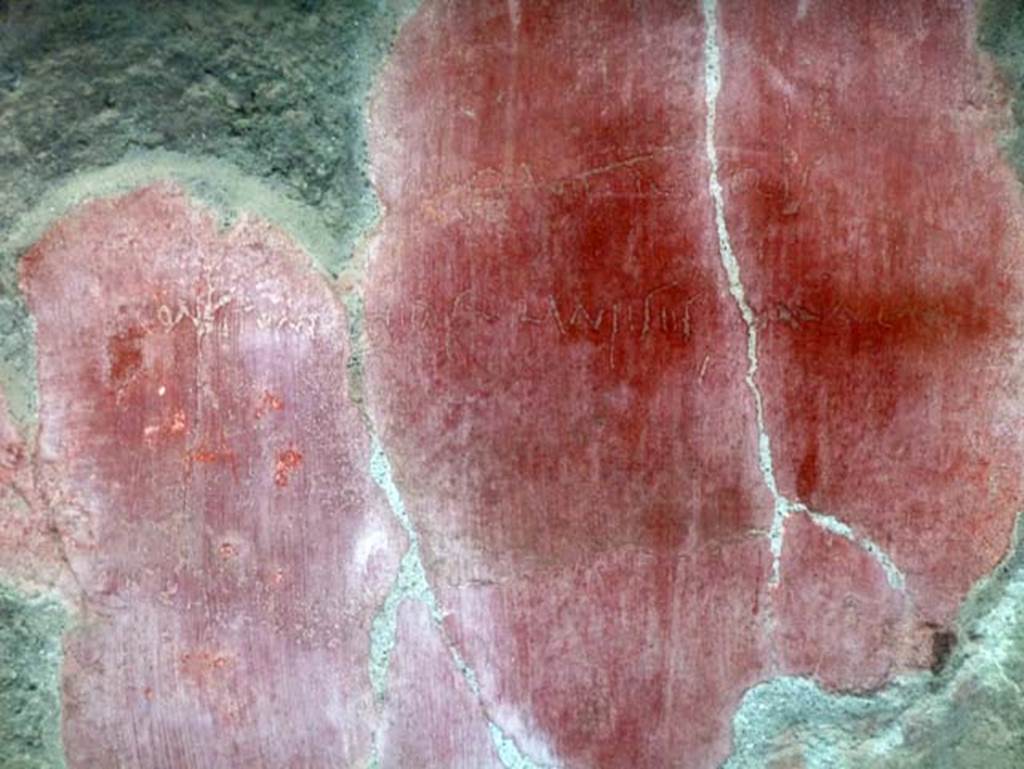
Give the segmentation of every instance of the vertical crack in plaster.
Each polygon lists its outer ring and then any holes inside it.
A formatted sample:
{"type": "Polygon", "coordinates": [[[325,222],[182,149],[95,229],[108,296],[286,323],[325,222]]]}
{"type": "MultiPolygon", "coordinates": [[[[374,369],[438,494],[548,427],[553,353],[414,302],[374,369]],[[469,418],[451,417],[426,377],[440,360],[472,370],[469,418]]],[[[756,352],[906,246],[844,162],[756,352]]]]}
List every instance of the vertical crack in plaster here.
{"type": "Polygon", "coordinates": [[[815,525],[854,544],[872,557],[879,564],[892,588],[902,591],[905,585],[905,578],[888,555],[873,541],[857,532],[849,525],[830,515],[812,511],[802,504],[788,499],[779,492],[773,465],[770,437],[765,425],[764,400],[757,382],[759,364],[757,319],[746,295],[739,264],[732,246],[726,223],[724,193],[719,178],[719,167],[715,137],[716,133],[717,101],[722,83],[721,51],[718,41],[718,13],[717,0],[702,0],[702,10],[705,27],[704,60],[705,101],[706,105],[705,146],[709,170],[709,189],[713,204],[720,260],[728,282],[729,291],[739,311],[747,331],[747,366],[745,381],[753,399],[758,437],[758,462],[764,482],[773,499],[773,515],[769,536],[772,559],[772,569],[769,585],[778,586],[786,520],[792,513],[803,513],[815,525]]]}
{"type": "MultiPolygon", "coordinates": [[[[506,769],[548,769],[546,765],[537,764],[524,755],[515,742],[488,716],[482,700],[481,690],[476,672],[465,660],[448,637],[442,625],[443,615],[428,579],[421,557],[419,536],[406,509],[403,499],[394,481],[390,461],[377,435],[373,432],[369,470],[373,480],[384,493],[392,513],[405,531],[409,541],[409,546],[401,561],[398,574],[382,606],[372,622],[370,642],[370,679],[379,702],[387,694],[387,678],[391,655],[397,643],[397,617],[399,608],[405,600],[419,601],[428,608],[434,625],[463,680],[473,695],[484,714],[493,746],[500,761],[506,769]]],[[[370,764],[371,769],[379,768],[379,745],[375,745],[370,764]]]]}

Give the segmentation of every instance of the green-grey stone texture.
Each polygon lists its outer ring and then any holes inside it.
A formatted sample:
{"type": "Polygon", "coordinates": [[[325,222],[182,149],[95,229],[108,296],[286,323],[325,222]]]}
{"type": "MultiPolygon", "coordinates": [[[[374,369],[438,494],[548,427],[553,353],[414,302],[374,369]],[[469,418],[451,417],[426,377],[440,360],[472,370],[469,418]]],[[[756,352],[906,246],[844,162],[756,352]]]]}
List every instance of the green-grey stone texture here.
{"type": "Polygon", "coordinates": [[[978,47],[988,53],[994,61],[1009,90],[1012,101],[1012,106],[1015,128],[1006,139],[1006,149],[1019,174],[1024,175],[1024,125],[1024,85],[1024,0],[988,0],[982,2],[978,14],[978,47]]]}
{"type": "Polygon", "coordinates": [[[66,621],[66,614],[61,602],[43,595],[30,596],[0,582],[0,766],[4,769],[54,769],[64,766],[61,741],[60,671],[62,635],[66,621]]]}

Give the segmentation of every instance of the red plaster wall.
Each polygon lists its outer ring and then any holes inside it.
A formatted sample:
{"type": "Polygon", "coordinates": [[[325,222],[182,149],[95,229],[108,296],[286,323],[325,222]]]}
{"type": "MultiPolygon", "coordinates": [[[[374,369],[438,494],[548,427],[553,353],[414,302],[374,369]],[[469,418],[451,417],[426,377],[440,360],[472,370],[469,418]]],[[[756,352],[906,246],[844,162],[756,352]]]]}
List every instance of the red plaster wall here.
{"type": "Polygon", "coordinates": [[[716,32],[723,78],[714,137],[728,229],[755,322],[758,386],[780,495],[845,525],[846,537],[796,509],[786,519],[777,586],[772,579],[772,507],[758,453],[754,399],[747,385],[749,331],[728,289],[711,200],[705,138],[705,26],[699,7],[668,3],[433,3],[410,21],[380,82],[372,115],[374,177],[387,212],[374,245],[368,290],[371,404],[426,542],[428,569],[437,582],[456,642],[484,675],[483,698],[522,744],[572,767],[715,766],[728,752],[729,720],[741,693],[758,679],[781,674],[810,675],[831,687],[876,688],[900,670],[932,665],[933,632],[948,625],[967,589],[1003,555],[1020,498],[1020,412],[1015,406],[1020,295],[1015,181],[997,152],[1005,106],[973,49],[971,9],[931,3],[859,4],[723,3],[716,32]],[[873,548],[891,558],[906,584],[892,584],[873,548]]]}
{"type": "Polygon", "coordinates": [[[255,220],[244,219],[225,232],[173,186],[157,185],[117,198],[92,202],[51,229],[23,260],[23,286],[38,329],[40,403],[38,476],[84,598],[86,616],[65,642],[64,736],[69,766],[221,766],[330,767],[354,763],[370,753],[372,704],[365,628],[390,583],[402,542],[368,473],[369,441],[363,422],[346,396],[346,328],[342,308],[288,237],[255,220]]]}
{"type": "Polygon", "coordinates": [[[932,667],[967,592],[1004,554],[1021,497],[1019,189],[998,148],[1008,108],[986,63],[976,56],[971,7],[930,1],[831,3],[722,0],[713,31],[699,5],[671,1],[427,0],[405,26],[377,83],[370,111],[371,171],[383,214],[365,247],[366,275],[332,285],[286,233],[248,215],[226,229],[170,182],[88,202],[56,223],[21,259],[21,283],[37,332],[40,415],[34,445],[0,422],[0,482],[20,498],[20,516],[0,533],[0,565],[22,549],[72,576],[82,605],[65,647],[63,730],[69,766],[327,768],[377,761],[384,767],[501,767],[492,727],[540,764],[574,768],[715,767],[729,754],[730,723],[745,690],[776,675],[808,675],[828,688],[868,692],[906,671],[932,667]],[[371,643],[404,552],[421,557],[430,590],[398,606],[384,694],[370,685],[371,643]],[[387,451],[411,530],[404,533],[369,467],[374,436],[387,451]],[[342,294],[358,285],[365,301],[365,357],[355,366],[342,294]],[[708,56],[722,68],[712,136],[708,136],[708,56]],[[743,295],[727,281],[725,237],[735,254],[743,295]]]}

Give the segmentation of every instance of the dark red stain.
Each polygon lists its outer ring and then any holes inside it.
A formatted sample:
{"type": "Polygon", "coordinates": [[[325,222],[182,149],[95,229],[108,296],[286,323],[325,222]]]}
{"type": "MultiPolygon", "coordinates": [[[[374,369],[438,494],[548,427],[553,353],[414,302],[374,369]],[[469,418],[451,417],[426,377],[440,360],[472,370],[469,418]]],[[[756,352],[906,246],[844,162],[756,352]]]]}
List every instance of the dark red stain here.
{"type": "Polygon", "coordinates": [[[118,332],[109,339],[108,350],[110,361],[110,380],[113,385],[120,386],[134,374],[142,365],[142,341],[146,332],[138,326],[118,332]]]}
{"type": "Polygon", "coordinates": [[[22,284],[37,327],[40,416],[36,474],[47,520],[56,521],[84,601],[82,619],[67,638],[64,674],[63,730],[68,766],[281,767],[332,767],[363,764],[371,751],[367,633],[372,618],[390,585],[403,544],[381,494],[368,476],[369,442],[361,416],[346,398],[347,325],[340,304],[313,271],[308,258],[278,231],[248,217],[224,232],[173,185],[155,185],[118,198],[90,202],[56,224],[22,259],[22,284]],[[276,492],[300,464],[309,483],[292,483],[286,495],[276,492]],[[258,419],[254,402],[274,410],[275,419],[258,419]],[[290,393],[287,412],[271,393],[290,393]],[[315,454],[294,447],[315,444],[315,454]]]}
{"type": "Polygon", "coordinates": [[[901,669],[932,665],[933,630],[947,623],[965,592],[1003,553],[1019,498],[1020,426],[1012,404],[1017,385],[1016,185],[996,148],[1004,107],[991,99],[992,80],[972,49],[969,9],[932,3],[723,2],[719,34],[724,78],[716,135],[729,229],[756,320],[760,386],[780,489],[786,496],[847,522],[880,545],[908,577],[907,593],[896,592],[871,554],[797,513],[789,519],[778,588],[768,591],[770,502],[758,466],[751,393],[745,388],[747,333],[724,283],[707,184],[702,24],[697,3],[440,2],[427,2],[404,29],[371,111],[374,178],[387,213],[373,247],[367,300],[368,392],[445,607],[452,636],[481,674],[484,697],[527,753],[569,767],[716,766],[728,751],[728,722],[745,687],[776,673],[808,674],[833,687],[876,687],[901,669]]]}

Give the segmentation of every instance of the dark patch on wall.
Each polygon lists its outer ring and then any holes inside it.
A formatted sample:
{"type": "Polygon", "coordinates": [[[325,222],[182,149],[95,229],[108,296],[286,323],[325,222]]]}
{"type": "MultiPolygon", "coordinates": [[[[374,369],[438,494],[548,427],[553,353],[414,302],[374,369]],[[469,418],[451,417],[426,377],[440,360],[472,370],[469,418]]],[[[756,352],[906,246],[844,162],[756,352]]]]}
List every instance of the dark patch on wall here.
{"type": "Polygon", "coordinates": [[[957,636],[955,632],[948,630],[936,630],[932,636],[931,670],[934,674],[940,672],[946,664],[955,648],[957,641],[957,636]]]}
{"type": "Polygon", "coordinates": [[[0,767],[7,769],[50,769],[64,766],[61,741],[60,696],[60,670],[62,655],[62,635],[66,622],[66,614],[60,603],[44,596],[28,596],[0,584],[0,767]]]}

